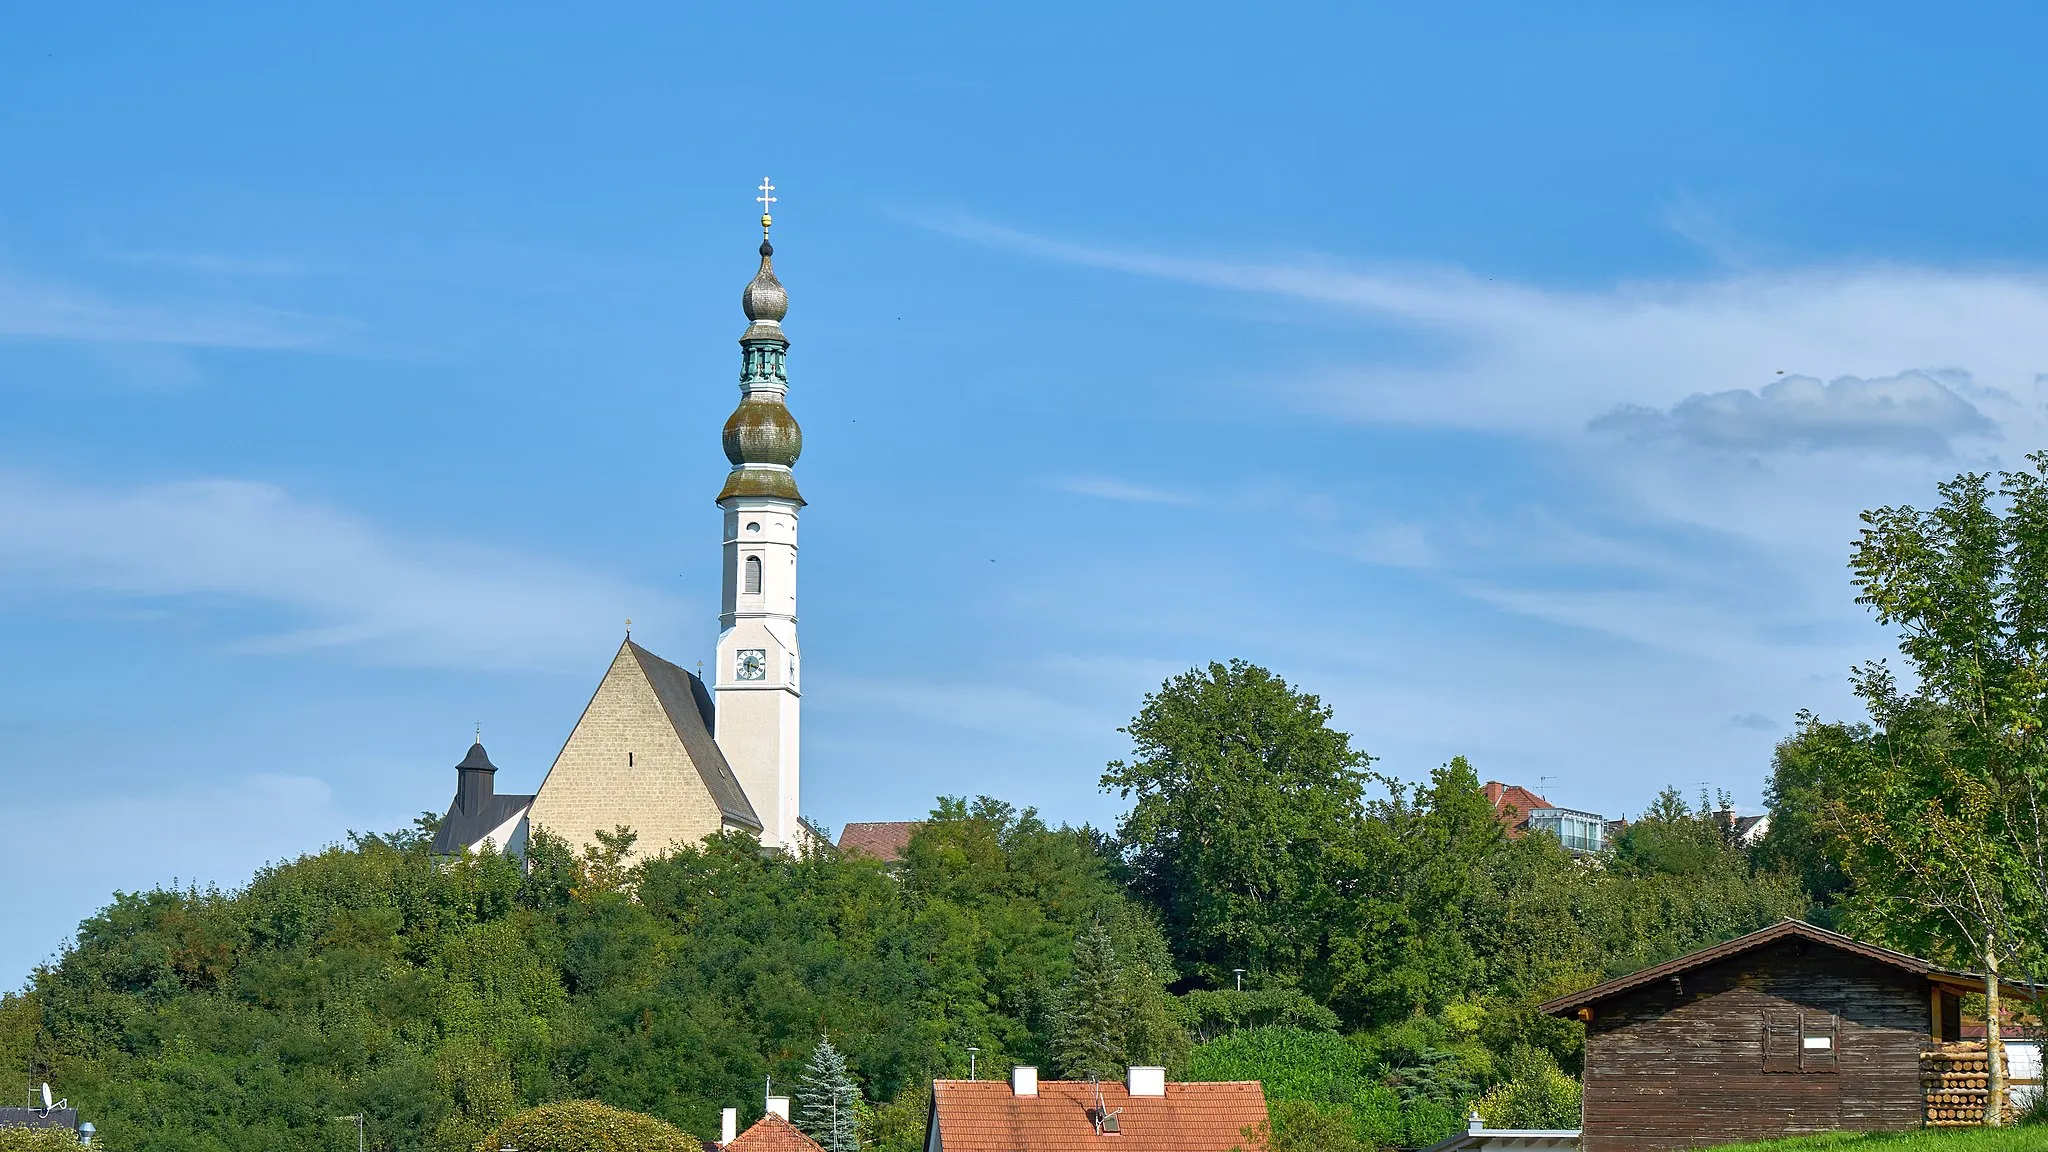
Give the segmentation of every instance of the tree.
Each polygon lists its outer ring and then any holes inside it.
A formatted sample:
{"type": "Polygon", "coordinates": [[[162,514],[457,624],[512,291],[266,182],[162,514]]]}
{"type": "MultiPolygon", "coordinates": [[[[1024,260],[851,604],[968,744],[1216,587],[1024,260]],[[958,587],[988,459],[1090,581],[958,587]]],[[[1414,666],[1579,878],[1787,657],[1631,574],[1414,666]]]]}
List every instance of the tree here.
{"type": "Polygon", "coordinates": [[[1123,1037],[1127,1016],[1122,976],[1109,934],[1098,922],[1082,934],[1074,943],[1072,972],[1060,995],[1054,1019],[1051,1052],[1056,1072],[1069,1079],[1115,1079],[1125,1064],[1123,1037]]]}
{"type": "Polygon", "coordinates": [[[1932,510],[1888,506],[1867,513],[1851,562],[1860,601],[1900,634],[1899,648],[1912,673],[1909,687],[1882,662],[1866,663],[1852,675],[1852,685],[1871,716],[1867,730],[1802,716],[1796,745],[1819,780],[1817,830],[1830,840],[1851,888],[1846,922],[1893,944],[1978,963],[1985,968],[1991,1084],[1986,1123],[2001,1120],[2002,1061],[1997,1058],[2000,970],[2012,964],[2035,969],[2048,893],[2048,636],[2048,454],[2035,453],[2029,470],[2001,473],[1995,492],[1986,474],[1964,474],[1940,486],[1941,504],[1932,510]]]}
{"type": "Polygon", "coordinates": [[[1135,801],[1118,830],[1136,890],[1160,910],[1180,963],[1220,986],[1237,967],[1299,978],[1313,968],[1326,947],[1325,934],[1344,900],[1345,881],[1356,871],[1355,849],[1370,756],[1351,748],[1348,736],[1329,727],[1330,710],[1313,695],[1297,692],[1265,669],[1235,660],[1175,676],[1146,698],[1138,715],[1123,730],[1133,741],[1133,757],[1110,763],[1101,785],[1135,801]]]}
{"type": "Polygon", "coordinates": [[[799,1077],[795,1095],[798,1126],[829,1152],[859,1152],[861,1142],[857,1118],[861,1092],[848,1067],[845,1058],[832,1044],[828,1037],[821,1037],[799,1077]]]}

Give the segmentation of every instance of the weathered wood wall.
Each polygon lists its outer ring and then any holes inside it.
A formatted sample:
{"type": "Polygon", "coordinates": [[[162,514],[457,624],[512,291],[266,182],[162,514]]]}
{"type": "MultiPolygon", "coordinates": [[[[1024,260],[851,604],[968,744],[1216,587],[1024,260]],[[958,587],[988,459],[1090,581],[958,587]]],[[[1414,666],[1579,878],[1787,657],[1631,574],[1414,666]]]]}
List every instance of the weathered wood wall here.
{"type": "Polygon", "coordinates": [[[1587,1029],[1584,1110],[1584,1152],[1691,1148],[1825,1130],[1899,1130],[1920,1127],[1924,1105],[1918,1060],[1931,1032],[1929,989],[1924,979],[1818,944],[1790,939],[1684,974],[1676,986],[1667,980],[1600,1004],[1587,1029]],[[1826,1053],[1803,1048],[1804,1037],[1826,1035],[1834,1044],[1826,1053]]]}

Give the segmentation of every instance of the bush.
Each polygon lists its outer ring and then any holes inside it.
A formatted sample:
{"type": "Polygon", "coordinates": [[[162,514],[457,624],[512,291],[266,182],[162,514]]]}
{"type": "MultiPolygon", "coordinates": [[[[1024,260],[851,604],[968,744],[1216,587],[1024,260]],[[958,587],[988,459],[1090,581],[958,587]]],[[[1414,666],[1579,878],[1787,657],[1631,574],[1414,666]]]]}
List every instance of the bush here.
{"type": "Polygon", "coordinates": [[[1569,1129],[1580,1127],[1581,1083],[1564,1073],[1547,1051],[1525,1045],[1517,1045],[1502,1063],[1506,1078],[1475,1100],[1473,1106],[1491,1128],[1515,1129],[1569,1129]]]}
{"type": "MultiPolygon", "coordinates": [[[[0,1152],[80,1152],[80,1144],[76,1133],[67,1128],[29,1128],[9,1127],[0,1129],[0,1152]]],[[[96,1142],[95,1149],[101,1146],[96,1142]]]]}
{"type": "Polygon", "coordinates": [[[495,1152],[507,1145],[521,1152],[702,1152],[701,1142],[667,1122],[651,1116],[615,1108],[593,1101],[568,1101],[539,1106],[517,1114],[475,1146],[475,1152],[495,1152]]]}

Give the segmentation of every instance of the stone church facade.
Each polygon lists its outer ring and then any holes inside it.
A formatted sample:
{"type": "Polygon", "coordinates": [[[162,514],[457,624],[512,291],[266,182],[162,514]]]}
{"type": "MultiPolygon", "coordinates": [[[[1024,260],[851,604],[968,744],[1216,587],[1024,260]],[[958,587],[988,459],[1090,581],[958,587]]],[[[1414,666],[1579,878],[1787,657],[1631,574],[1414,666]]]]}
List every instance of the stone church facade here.
{"type": "Polygon", "coordinates": [[[577,848],[596,843],[596,833],[624,826],[636,832],[635,855],[652,855],[727,830],[755,835],[769,848],[794,848],[811,836],[799,818],[800,653],[796,633],[797,519],[804,502],[793,475],[802,433],[786,405],[786,293],[771,265],[772,186],[764,180],[760,266],[741,296],[748,327],[742,336],[741,400],[724,427],[723,444],[731,469],[716,500],[721,512],[723,565],[720,626],[713,685],[626,638],[534,796],[495,793],[495,771],[479,740],[458,768],[458,790],[432,847],[440,855],[487,848],[520,854],[533,831],[542,828],[577,848]]]}

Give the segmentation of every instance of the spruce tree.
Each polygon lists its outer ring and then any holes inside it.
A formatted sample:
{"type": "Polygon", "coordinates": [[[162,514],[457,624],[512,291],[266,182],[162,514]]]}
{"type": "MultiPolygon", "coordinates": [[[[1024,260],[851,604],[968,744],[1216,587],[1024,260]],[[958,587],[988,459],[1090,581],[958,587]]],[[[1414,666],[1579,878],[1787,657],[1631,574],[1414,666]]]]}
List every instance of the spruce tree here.
{"type": "Polygon", "coordinates": [[[825,1036],[821,1038],[799,1078],[795,1093],[797,1126],[829,1152],[859,1152],[860,1138],[856,1116],[861,1094],[844,1058],[825,1036]]]}
{"type": "Polygon", "coordinates": [[[1121,973],[1110,937],[1099,921],[1075,941],[1072,972],[1058,999],[1050,1054],[1058,1073],[1068,1079],[1116,1079],[1123,1069],[1127,1014],[1121,973]]]}

